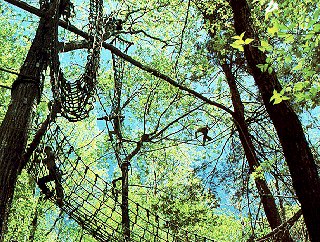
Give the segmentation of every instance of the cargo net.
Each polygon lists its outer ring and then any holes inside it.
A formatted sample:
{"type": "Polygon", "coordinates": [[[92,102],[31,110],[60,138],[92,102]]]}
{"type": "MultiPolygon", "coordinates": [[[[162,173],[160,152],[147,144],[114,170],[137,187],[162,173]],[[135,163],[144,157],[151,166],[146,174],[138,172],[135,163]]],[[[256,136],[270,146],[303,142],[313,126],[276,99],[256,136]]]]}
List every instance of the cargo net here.
{"type": "MultiPolygon", "coordinates": [[[[113,182],[106,182],[107,178],[97,174],[98,170],[95,171],[92,165],[87,165],[79,154],[81,151],[73,146],[71,141],[57,124],[53,124],[47,132],[46,137],[51,137],[45,140],[45,145],[52,147],[55,157],[55,162],[61,174],[61,185],[64,193],[63,204],[60,206],[61,210],[74,220],[86,231],[99,241],[124,241],[123,237],[121,193],[120,188],[117,189],[113,182]]],[[[131,241],[148,242],[152,241],[165,242],[191,241],[198,242],[209,242],[214,240],[189,232],[161,218],[156,214],[134,201],[129,199],[129,209],[131,241]]],[[[33,155],[33,161],[28,163],[28,170],[34,176],[36,180],[48,174],[47,168],[39,161],[45,157],[40,148],[33,155]]],[[[56,185],[53,181],[47,184],[51,191],[56,190],[56,185]]],[[[56,204],[56,194],[49,199],[56,204]]]]}
{"type": "Polygon", "coordinates": [[[90,0],[89,23],[89,28],[88,32],[89,38],[89,44],[87,60],[84,72],[80,77],[80,78],[74,81],[70,81],[66,79],[64,74],[60,67],[58,54],[57,33],[55,35],[55,42],[52,47],[51,76],[52,90],[54,99],[59,101],[61,104],[61,115],[68,119],[69,121],[74,122],[82,120],[88,117],[89,113],[93,108],[93,104],[95,100],[97,74],[99,69],[100,55],[105,29],[104,25],[105,21],[103,17],[103,0],[90,0]]]}

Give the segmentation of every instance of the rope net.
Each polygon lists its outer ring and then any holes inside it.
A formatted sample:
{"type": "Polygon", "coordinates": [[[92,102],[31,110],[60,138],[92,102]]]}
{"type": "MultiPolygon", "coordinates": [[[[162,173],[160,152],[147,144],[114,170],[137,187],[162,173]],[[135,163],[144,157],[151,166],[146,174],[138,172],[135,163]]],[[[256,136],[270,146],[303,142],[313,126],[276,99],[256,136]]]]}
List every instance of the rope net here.
{"type": "MultiPolygon", "coordinates": [[[[42,142],[53,148],[55,155],[55,161],[62,175],[61,183],[64,195],[63,204],[60,208],[96,239],[100,241],[123,241],[122,213],[121,192],[114,187],[112,183],[107,182],[105,178],[100,175],[85,163],[70,140],[64,133],[62,129],[56,124],[52,124],[46,136],[51,138],[42,142]]],[[[129,213],[130,221],[131,241],[156,241],[161,242],[198,241],[209,242],[214,240],[186,231],[163,219],[153,212],[134,201],[129,199],[129,213]]],[[[48,171],[41,162],[37,161],[41,159],[42,154],[39,150],[34,152],[33,157],[33,162],[29,162],[27,167],[30,173],[37,179],[47,175],[48,171]]],[[[47,185],[51,191],[55,190],[55,184],[52,182],[47,185]]],[[[54,202],[57,197],[55,195],[49,199],[54,202]]]]}
{"type": "MultiPolygon", "coordinates": [[[[204,241],[208,242],[213,240],[189,232],[162,219],[156,214],[124,195],[122,199],[122,192],[113,184],[106,181],[107,178],[99,174],[83,160],[71,141],[59,126],[54,122],[46,132],[46,137],[41,140],[45,145],[46,158],[40,149],[33,151],[33,162],[28,163],[28,169],[38,182],[40,188],[51,201],[56,202],[59,207],[95,238],[100,241],[128,241],[124,231],[128,229],[123,223],[124,209],[123,199],[129,202],[126,207],[126,216],[129,217],[130,241],[176,242],[181,241],[204,241]],[[54,169],[59,175],[53,175],[51,169],[47,170],[48,162],[45,166],[41,160],[49,161],[48,146],[54,157],[54,169]],[[56,195],[51,194],[56,189],[56,195]]],[[[80,121],[87,117],[95,102],[96,84],[97,73],[99,68],[100,53],[103,40],[113,34],[113,30],[119,28],[121,23],[112,16],[107,19],[103,19],[103,0],[90,0],[89,27],[90,45],[84,73],[78,79],[73,82],[68,81],[60,67],[58,43],[58,26],[59,16],[57,15],[55,20],[56,27],[51,47],[50,74],[54,102],[59,103],[61,115],[72,122],[80,121]]],[[[112,112],[117,118],[113,119],[113,132],[117,140],[121,140],[121,95],[124,61],[113,54],[113,64],[115,84],[114,100],[112,104],[112,112]]],[[[119,166],[123,163],[127,155],[121,144],[114,140],[113,144],[119,166]]],[[[129,43],[120,42],[119,44],[127,50],[129,43]]]]}
{"type": "Polygon", "coordinates": [[[80,77],[80,78],[74,81],[70,81],[66,79],[64,74],[60,67],[60,64],[58,54],[58,33],[55,34],[55,41],[51,49],[52,53],[51,70],[51,80],[53,96],[55,100],[59,100],[61,103],[61,114],[70,121],[74,122],[82,120],[88,117],[89,113],[93,108],[93,104],[95,100],[94,96],[95,96],[97,80],[96,80],[99,67],[101,49],[104,36],[104,34],[103,0],[90,0],[89,23],[89,28],[88,35],[90,36],[87,60],[84,72],[80,77]]]}

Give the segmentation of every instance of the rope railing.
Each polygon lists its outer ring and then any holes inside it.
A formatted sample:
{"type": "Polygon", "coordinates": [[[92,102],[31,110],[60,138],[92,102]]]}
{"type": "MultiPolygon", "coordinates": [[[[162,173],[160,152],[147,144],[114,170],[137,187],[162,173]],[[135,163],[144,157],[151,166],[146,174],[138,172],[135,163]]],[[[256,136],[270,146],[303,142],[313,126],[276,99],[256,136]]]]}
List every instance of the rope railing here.
{"type": "MultiPolygon", "coordinates": [[[[62,174],[62,178],[61,182],[64,192],[63,206],[60,208],[73,219],[84,229],[90,233],[95,238],[100,241],[123,241],[123,229],[121,221],[122,216],[121,205],[121,193],[119,192],[118,197],[115,196],[112,184],[108,182],[95,171],[93,167],[89,167],[77,153],[71,141],[66,136],[61,128],[56,124],[52,124],[46,135],[45,144],[52,147],[56,155],[56,162],[62,174]]],[[[173,224],[161,218],[156,214],[134,201],[130,199],[129,204],[130,229],[131,233],[131,241],[149,241],[165,242],[200,241],[210,242],[214,240],[184,230],[173,224]]],[[[41,162],[29,162],[28,164],[30,173],[37,179],[47,174],[47,170],[41,162]]],[[[51,191],[54,191],[54,182],[48,185],[51,191]]],[[[38,151],[38,159],[41,159],[42,153],[38,151]]],[[[54,196],[50,200],[54,201],[54,196]]]]}
{"type": "MultiPolygon", "coordinates": [[[[124,241],[124,230],[130,226],[130,234],[125,239],[130,237],[130,241],[178,242],[183,241],[213,241],[213,240],[190,233],[162,219],[157,215],[133,200],[127,200],[127,196],[121,193],[115,194],[115,187],[104,178],[92,167],[87,164],[77,152],[71,141],[57,124],[53,124],[46,132],[46,137],[41,140],[47,145],[54,154],[54,160],[58,167],[59,178],[55,175],[53,184],[48,184],[49,191],[44,191],[49,180],[43,179],[46,175],[50,177],[51,175],[41,161],[45,158],[49,159],[47,151],[46,158],[39,149],[33,152],[34,162],[29,162],[27,167],[30,173],[35,177],[46,196],[52,201],[56,200],[58,206],[96,239],[102,241],[124,241]],[[123,221],[125,204],[123,200],[129,201],[126,205],[129,222],[125,227],[123,221]],[[50,195],[56,189],[56,196],[50,195]],[[56,188],[58,182],[60,189],[56,188]]],[[[95,98],[97,73],[99,68],[100,52],[104,38],[112,34],[113,25],[118,24],[112,17],[104,24],[102,0],[90,0],[89,27],[89,37],[90,47],[84,73],[75,82],[70,82],[65,78],[60,66],[58,51],[58,29],[59,17],[57,13],[54,21],[56,28],[50,48],[50,76],[54,101],[59,105],[59,113],[73,123],[82,120],[88,116],[95,98]],[[108,31],[102,28],[105,24],[110,27],[108,31]]],[[[123,77],[123,60],[113,55],[114,78],[118,81],[116,87],[116,96],[120,99],[114,104],[115,114],[119,114],[118,121],[114,123],[114,130],[121,139],[120,124],[120,114],[121,81],[123,77]]],[[[119,146],[117,149],[121,155],[124,147],[119,146]]],[[[48,129],[50,119],[43,130],[48,129]]],[[[118,162],[121,163],[122,157],[118,156],[118,162]]],[[[48,4],[47,0],[42,3],[48,4]]],[[[28,153],[26,160],[30,157],[28,153]]],[[[43,136],[43,131],[39,136],[43,136]]]]}

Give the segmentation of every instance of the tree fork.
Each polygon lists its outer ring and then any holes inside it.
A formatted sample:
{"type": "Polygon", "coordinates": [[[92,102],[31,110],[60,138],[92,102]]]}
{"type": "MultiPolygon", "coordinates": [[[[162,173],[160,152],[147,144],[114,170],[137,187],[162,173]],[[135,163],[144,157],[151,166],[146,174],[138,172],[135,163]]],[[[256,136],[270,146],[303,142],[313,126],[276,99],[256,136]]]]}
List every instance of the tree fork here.
{"type": "MultiPolygon", "coordinates": [[[[171,85],[179,89],[188,93],[197,98],[198,98],[206,103],[217,107],[223,110],[231,115],[233,115],[232,111],[223,105],[214,101],[191,89],[183,85],[166,75],[153,68],[142,63],[131,57],[112,45],[105,42],[103,42],[101,46],[108,50],[117,56],[127,61],[133,65],[165,81],[171,85]]],[[[46,16],[44,12],[34,7],[20,1],[16,0],[5,0],[5,1],[23,9],[40,17],[46,16]]],[[[87,33],[64,21],[59,20],[59,25],[65,29],[88,40],[90,37],[87,33]]]]}
{"type": "MultiPolygon", "coordinates": [[[[234,111],[232,115],[234,124],[235,124],[238,132],[240,141],[242,146],[251,172],[253,172],[260,164],[257,157],[254,145],[253,145],[248,126],[247,122],[245,121],[244,110],[244,106],[242,102],[240,94],[236,85],[235,78],[231,68],[232,67],[225,63],[220,65],[221,66],[226,77],[227,82],[229,86],[234,111]]],[[[272,194],[266,181],[260,178],[255,178],[255,184],[257,189],[269,224],[272,230],[277,227],[281,224],[281,217],[277,208],[275,200],[272,194]]],[[[211,24],[215,21],[215,14],[208,14],[206,11],[202,12],[204,19],[209,20],[211,24]]],[[[281,240],[283,241],[292,242],[292,239],[288,231],[281,240]]],[[[208,33],[213,39],[215,34],[210,31],[208,33]]],[[[207,49],[211,52],[210,48],[207,49]]]]}
{"type": "Polygon", "coordinates": [[[289,168],[295,190],[302,209],[303,214],[306,225],[311,241],[319,241],[320,235],[320,180],[312,153],[303,131],[302,126],[295,112],[287,101],[282,101],[280,104],[274,105],[270,103],[270,99],[273,94],[273,90],[279,91],[282,89],[275,72],[269,73],[260,71],[257,65],[266,63],[266,55],[256,47],[259,43],[259,38],[255,34],[249,6],[246,0],[230,0],[230,4],[233,11],[235,31],[239,35],[245,32],[245,38],[251,38],[256,40],[251,44],[244,46],[244,53],[249,66],[252,70],[252,74],[262,96],[264,104],[276,130],[283,149],[284,155],[289,168]]]}
{"type": "MultiPolygon", "coordinates": [[[[47,69],[49,62],[49,49],[53,39],[53,34],[58,26],[52,17],[54,16],[48,14],[47,16],[41,18],[33,41],[23,65],[20,70],[20,74],[13,84],[11,95],[11,101],[3,121],[0,127],[0,188],[0,242],[4,241],[4,236],[7,226],[8,217],[17,178],[22,169],[24,164],[23,157],[26,147],[29,130],[32,123],[33,110],[40,99],[42,82],[42,72],[47,69]],[[33,79],[25,78],[30,75],[33,79]]],[[[54,0],[47,6],[43,6],[44,10],[49,10],[54,13],[58,14],[58,8],[59,0],[54,0]]]]}

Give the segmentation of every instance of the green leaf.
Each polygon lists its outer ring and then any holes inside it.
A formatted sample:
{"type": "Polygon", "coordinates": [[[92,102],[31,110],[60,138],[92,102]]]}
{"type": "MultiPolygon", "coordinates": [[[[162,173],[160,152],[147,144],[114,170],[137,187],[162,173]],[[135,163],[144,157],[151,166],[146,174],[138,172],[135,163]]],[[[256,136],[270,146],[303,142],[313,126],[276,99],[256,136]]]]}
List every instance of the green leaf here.
{"type": "Polygon", "coordinates": [[[292,70],[294,71],[301,70],[303,66],[302,67],[302,62],[299,62],[298,65],[295,66],[292,70]]]}
{"type": "Polygon", "coordinates": [[[265,20],[268,20],[269,16],[270,14],[271,16],[271,12],[267,12],[265,15],[265,20]]]}
{"type": "Polygon", "coordinates": [[[290,98],[281,94],[282,91],[283,93],[283,89],[279,94],[276,89],[275,91],[274,89],[273,94],[274,95],[270,98],[270,102],[274,101],[273,103],[274,105],[277,104],[281,103],[283,100],[289,100],[290,98]]]}
{"type": "Polygon", "coordinates": [[[267,64],[258,64],[257,67],[263,72],[267,71],[267,70],[269,66],[269,64],[265,63],[267,64]]]}
{"type": "Polygon", "coordinates": [[[274,100],[279,96],[281,95],[275,90],[273,91],[273,95],[270,99],[270,103],[273,99],[274,100]]]}
{"type": "Polygon", "coordinates": [[[319,32],[320,30],[320,24],[315,24],[314,26],[314,30],[315,32],[319,32]]]}
{"type": "Polygon", "coordinates": [[[294,87],[294,91],[301,91],[304,87],[304,83],[302,82],[299,82],[295,83],[294,87]]]}
{"type": "Polygon", "coordinates": [[[309,93],[310,91],[311,96],[314,97],[315,97],[318,91],[319,90],[315,87],[311,87],[309,93]]]}
{"type": "Polygon", "coordinates": [[[305,39],[308,40],[312,39],[312,37],[313,37],[315,33],[311,33],[313,32],[306,34],[305,39]]]}
{"type": "Polygon", "coordinates": [[[281,103],[282,99],[280,98],[276,98],[273,104],[275,104],[273,105],[281,103]]]}
{"type": "Polygon", "coordinates": [[[261,40],[261,46],[258,47],[260,51],[261,50],[262,52],[267,51],[271,51],[272,49],[272,47],[267,41],[261,40]]]}
{"type": "Polygon", "coordinates": [[[243,46],[240,46],[238,49],[238,50],[243,52],[244,50],[243,46]]]}
{"type": "Polygon", "coordinates": [[[261,40],[261,46],[264,47],[268,47],[269,45],[267,41],[261,40]]]}
{"type": "Polygon", "coordinates": [[[232,43],[234,44],[230,44],[230,46],[232,46],[234,48],[239,50],[240,51],[244,51],[243,46],[238,44],[232,43]]]}
{"type": "Polygon", "coordinates": [[[285,90],[287,92],[291,92],[292,90],[292,88],[290,87],[286,87],[285,90]]]}
{"type": "Polygon", "coordinates": [[[236,36],[238,35],[231,37],[232,38],[238,40],[244,41],[242,40],[244,36],[244,33],[246,32],[243,32],[240,36],[236,36]]]}
{"type": "Polygon", "coordinates": [[[292,59],[291,55],[287,55],[284,60],[285,60],[286,63],[291,63],[292,59]]]}
{"type": "Polygon", "coordinates": [[[253,40],[254,42],[254,39],[248,38],[245,40],[245,44],[250,44],[253,40]]]}
{"type": "Polygon", "coordinates": [[[293,43],[294,41],[294,36],[291,34],[287,34],[285,38],[285,42],[288,43],[293,43]]]}
{"type": "Polygon", "coordinates": [[[257,67],[262,71],[263,71],[264,65],[265,64],[257,64],[257,67]]]}
{"type": "Polygon", "coordinates": [[[243,45],[246,43],[241,39],[234,41],[234,43],[239,45],[243,45]]]}
{"type": "Polygon", "coordinates": [[[304,93],[300,92],[296,93],[293,95],[296,97],[296,101],[300,102],[301,101],[305,100],[306,99],[306,95],[304,93]]]}
{"type": "Polygon", "coordinates": [[[276,27],[274,26],[272,27],[267,29],[267,32],[273,37],[275,34],[276,33],[280,30],[276,27]]]}
{"type": "Polygon", "coordinates": [[[230,38],[238,40],[242,38],[241,37],[236,35],[237,36],[233,36],[230,38]]]}

